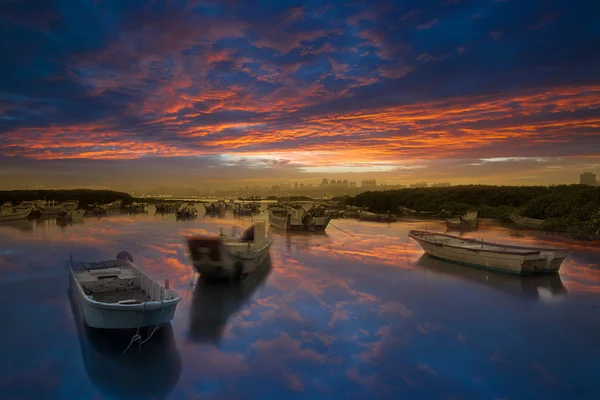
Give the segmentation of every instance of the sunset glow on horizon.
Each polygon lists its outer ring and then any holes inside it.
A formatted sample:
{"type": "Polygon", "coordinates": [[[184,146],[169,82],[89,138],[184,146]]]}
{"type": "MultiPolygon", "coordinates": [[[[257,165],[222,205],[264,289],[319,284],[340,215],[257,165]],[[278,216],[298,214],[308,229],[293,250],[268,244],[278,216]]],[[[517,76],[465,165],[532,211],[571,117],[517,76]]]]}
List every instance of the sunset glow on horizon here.
{"type": "Polygon", "coordinates": [[[102,1],[47,2],[32,7],[27,0],[0,6],[3,36],[12,38],[0,45],[4,65],[0,88],[0,190],[44,184],[48,187],[121,187],[132,181],[142,189],[212,182],[222,187],[289,181],[318,181],[325,176],[358,180],[371,177],[391,183],[432,182],[510,184],[575,183],[582,171],[600,172],[600,58],[597,48],[600,38],[593,21],[600,9],[585,11],[564,0],[546,1],[456,0],[385,2],[260,2],[256,4],[236,1],[129,1],[121,3],[102,1]]]}

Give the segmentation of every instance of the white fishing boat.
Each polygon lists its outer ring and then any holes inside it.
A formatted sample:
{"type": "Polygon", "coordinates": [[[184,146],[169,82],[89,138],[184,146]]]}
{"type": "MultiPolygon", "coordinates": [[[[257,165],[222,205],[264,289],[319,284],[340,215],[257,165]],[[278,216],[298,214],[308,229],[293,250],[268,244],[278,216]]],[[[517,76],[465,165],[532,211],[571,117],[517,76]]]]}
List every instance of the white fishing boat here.
{"type": "Polygon", "coordinates": [[[46,202],[45,204],[37,206],[38,211],[41,216],[54,215],[58,214],[63,211],[68,212],[74,211],[77,207],[79,205],[79,201],[75,201],[57,202],[52,201],[50,202],[46,202]]]}
{"type": "Polygon", "coordinates": [[[3,208],[0,212],[0,222],[3,222],[19,220],[27,218],[31,213],[33,209],[32,207],[25,209],[19,209],[15,207],[9,208],[3,208]]]}
{"type": "Polygon", "coordinates": [[[77,209],[79,210],[69,211],[63,210],[57,214],[57,219],[78,221],[82,219],[86,211],[82,209],[77,209]]]}
{"type": "Polygon", "coordinates": [[[446,218],[445,222],[448,229],[452,229],[464,231],[473,229],[477,228],[478,224],[478,211],[474,210],[470,210],[464,215],[453,218],[446,218]]]}
{"type": "Polygon", "coordinates": [[[193,265],[195,271],[204,276],[215,278],[242,279],[253,271],[266,260],[269,254],[269,250],[273,240],[266,237],[265,228],[265,223],[257,220],[252,227],[245,231],[243,237],[227,236],[223,234],[216,236],[188,237],[188,244],[193,265]]]}
{"type": "Polygon", "coordinates": [[[278,229],[289,231],[324,231],[327,227],[331,219],[331,215],[327,214],[321,216],[315,217],[299,205],[275,204],[268,207],[270,225],[278,229]]]}
{"type": "Polygon", "coordinates": [[[397,218],[389,213],[389,212],[385,214],[378,214],[365,211],[361,210],[362,211],[358,211],[358,214],[359,220],[363,221],[380,222],[396,222],[397,218]]]}
{"type": "Polygon", "coordinates": [[[528,228],[533,229],[541,229],[546,221],[544,220],[537,219],[526,217],[524,217],[514,213],[511,213],[509,216],[512,221],[518,225],[528,228]]]}
{"type": "Polygon", "coordinates": [[[133,258],[127,252],[120,252],[116,259],[97,262],[76,262],[71,259],[67,264],[69,271],[75,299],[83,315],[87,325],[94,328],[113,329],[132,329],[156,325],[171,322],[180,298],[179,294],[168,287],[168,281],[163,285],[156,282],[139,269],[133,262],[133,258]]]}
{"type": "Polygon", "coordinates": [[[568,255],[567,250],[525,247],[503,244],[499,244],[453,236],[439,233],[411,230],[409,236],[418,242],[426,253],[434,257],[449,261],[476,267],[522,275],[527,275],[543,273],[555,273],[559,271],[562,262],[568,255]]]}

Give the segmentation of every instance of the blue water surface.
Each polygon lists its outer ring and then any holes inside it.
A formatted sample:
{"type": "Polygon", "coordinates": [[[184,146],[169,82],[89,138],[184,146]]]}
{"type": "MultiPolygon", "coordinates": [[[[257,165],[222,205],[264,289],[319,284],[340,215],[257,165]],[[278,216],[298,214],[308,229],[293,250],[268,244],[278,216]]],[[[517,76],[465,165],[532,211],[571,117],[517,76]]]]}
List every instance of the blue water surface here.
{"type": "Polygon", "coordinates": [[[516,277],[450,264],[424,256],[420,247],[407,236],[409,229],[446,230],[441,221],[402,221],[392,225],[336,219],[324,234],[285,234],[269,230],[274,240],[269,261],[245,280],[234,284],[207,282],[193,273],[185,242],[186,236],[248,227],[253,219],[199,217],[190,221],[176,221],[173,214],[155,215],[152,207],[149,214],[88,217],[81,223],[60,226],[55,219],[30,220],[0,225],[0,296],[2,328],[0,332],[0,398],[7,399],[295,399],[367,398],[430,399],[596,399],[600,394],[600,251],[598,244],[522,230],[517,236],[511,228],[484,221],[479,230],[468,235],[497,242],[566,247],[571,251],[558,276],[516,277]],[[70,256],[83,260],[113,259],[120,250],[130,251],[137,265],[158,281],[166,280],[183,295],[172,324],[161,329],[141,349],[135,344],[121,357],[132,335],[86,328],[76,305],[71,302],[65,262],[70,256]]]}

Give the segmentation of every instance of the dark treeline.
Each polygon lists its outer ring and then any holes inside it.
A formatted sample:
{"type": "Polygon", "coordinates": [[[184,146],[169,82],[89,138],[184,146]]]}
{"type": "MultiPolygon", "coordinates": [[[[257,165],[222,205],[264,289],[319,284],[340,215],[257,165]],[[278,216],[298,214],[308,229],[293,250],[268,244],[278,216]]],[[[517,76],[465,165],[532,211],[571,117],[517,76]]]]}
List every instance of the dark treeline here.
{"type": "Polygon", "coordinates": [[[45,200],[49,201],[53,200],[58,201],[79,200],[80,204],[79,208],[86,208],[88,204],[100,203],[103,204],[112,202],[121,199],[126,203],[134,201],[133,197],[126,193],[108,190],[77,189],[71,190],[16,190],[0,191],[0,203],[9,202],[17,204],[23,201],[45,200]]]}
{"type": "Polygon", "coordinates": [[[462,214],[471,209],[478,209],[480,217],[509,221],[508,215],[513,212],[529,217],[546,220],[545,228],[555,230],[568,231],[577,237],[600,238],[600,188],[582,185],[564,185],[547,187],[541,186],[500,186],[466,185],[440,188],[411,188],[387,191],[361,193],[355,197],[345,197],[346,204],[368,207],[372,211],[397,213],[399,206],[404,206],[420,211],[439,211],[444,209],[454,214],[462,214]]]}

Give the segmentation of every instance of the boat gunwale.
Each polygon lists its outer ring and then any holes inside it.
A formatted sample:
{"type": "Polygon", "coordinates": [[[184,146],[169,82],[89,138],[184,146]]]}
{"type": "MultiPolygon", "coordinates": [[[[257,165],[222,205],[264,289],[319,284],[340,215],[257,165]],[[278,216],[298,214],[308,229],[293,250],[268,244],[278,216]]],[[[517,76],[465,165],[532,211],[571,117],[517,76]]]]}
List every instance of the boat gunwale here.
{"type": "Polygon", "coordinates": [[[409,231],[409,236],[418,241],[421,240],[430,244],[439,245],[440,243],[431,241],[416,235],[416,233],[431,235],[443,236],[468,242],[474,244],[480,244],[498,247],[503,246],[501,247],[512,249],[531,250],[528,252],[515,252],[498,250],[484,249],[474,249],[448,244],[441,244],[442,246],[466,250],[481,252],[486,252],[516,255],[529,255],[540,254],[543,252],[563,252],[568,254],[568,250],[557,248],[534,248],[530,247],[505,244],[501,244],[469,238],[463,238],[442,233],[414,230],[409,231]]]}
{"type": "MultiPolygon", "coordinates": [[[[108,303],[98,301],[90,298],[84,291],[80,283],[75,274],[71,261],[67,261],[67,265],[72,279],[76,284],[79,291],[82,296],[83,300],[96,308],[125,311],[136,311],[140,310],[147,311],[151,311],[175,305],[181,301],[181,295],[177,291],[165,288],[163,285],[151,278],[134,264],[128,260],[124,260],[125,263],[136,270],[147,278],[167,291],[171,291],[175,295],[175,299],[155,300],[133,304],[108,303]]],[[[105,261],[114,261],[111,259],[109,260],[102,260],[105,261]]]]}

